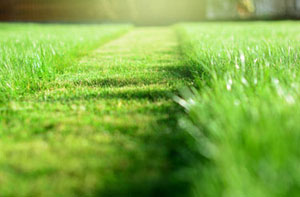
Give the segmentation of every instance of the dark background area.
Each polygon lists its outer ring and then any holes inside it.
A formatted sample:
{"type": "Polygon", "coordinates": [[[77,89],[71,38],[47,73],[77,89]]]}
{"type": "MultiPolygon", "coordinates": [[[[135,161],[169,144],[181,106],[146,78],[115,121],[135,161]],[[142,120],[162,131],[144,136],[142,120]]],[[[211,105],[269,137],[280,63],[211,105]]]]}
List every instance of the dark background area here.
{"type": "Polygon", "coordinates": [[[152,1],[144,0],[0,0],[0,21],[25,21],[62,22],[132,22],[138,24],[160,24],[171,23],[179,21],[195,21],[205,18],[205,2],[200,0],[150,0],[152,1]]]}
{"type": "Polygon", "coordinates": [[[143,25],[156,25],[171,24],[177,22],[206,20],[259,19],[299,19],[300,15],[300,0],[0,0],[0,21],[46,22],[77,22],[81,23],[90,22],[128,22],[143,25]]]}

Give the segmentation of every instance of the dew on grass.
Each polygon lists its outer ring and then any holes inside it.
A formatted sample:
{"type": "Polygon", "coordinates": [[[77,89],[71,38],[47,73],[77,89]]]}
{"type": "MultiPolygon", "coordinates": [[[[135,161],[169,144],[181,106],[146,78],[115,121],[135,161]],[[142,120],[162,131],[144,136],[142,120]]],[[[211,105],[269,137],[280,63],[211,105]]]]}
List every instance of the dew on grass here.
{"type": "Polygon", "coordinates": [[[273,82],[276,86],[279,85],[279,80],[277,78],[273,78],[272,80],[273,82]]]}
{"type": "Polygon", "coordinates": [[[231,78],[227,81],[226,85],[226,89],[229,91],[231,91],[233,83],[232,79],[231,78]]]}
{"type": "Polygon", "coordinates": [[[229,84],[228,83],[226,87],[228,91],[231,91],[231,85],[229,84]]]}
{"type": "Polygon", "coordinates": [[[240,55],[240,59],[243,65],[244,62],[245,64],[245,56],[242,51],[240,55]]]}
{"type": "Polygon", "coordinates": [[[289,94],[285,97],[285,99],[288,104],[294,104],[295,102],[295,100],[293,96],[289,94]]]}
{"type": "Polygon", "coordinates": [[[234,99],[234,105],[237,106],[238,106],[242,103],[240,101],[236,99],[235,101],[234,99]]]}
{"type": "Polygon", "coordinates": [[[248,82],[246,78],[244,76],[243,78],[242,76],[241,81],[245,86],[248,86],[248,82]]]}
{"type": "Polygon", "coordinates": [[[255,76],[254,81],[254,85],[257,85],[258,84],[258,80],[255,76]]]}

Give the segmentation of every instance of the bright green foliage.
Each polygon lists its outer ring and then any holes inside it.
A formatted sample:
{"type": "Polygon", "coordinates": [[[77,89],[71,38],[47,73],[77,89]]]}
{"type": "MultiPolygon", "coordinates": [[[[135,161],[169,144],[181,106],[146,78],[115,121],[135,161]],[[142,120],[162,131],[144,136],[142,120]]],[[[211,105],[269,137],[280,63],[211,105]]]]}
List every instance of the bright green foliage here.
{"type": "Polygon", "coordinates": [[[298,196],[300,188],[299,156],[300,128],[300,74],[299,70],[300,26],[295,22],[211,23],[177,25],[176,30],[179,37],[181,53],[174,32],[169,28],[137,28],[120,38],[100,46],[128,31],[131,26],[109,25],[41,25],[1,24],[0,35],[0,176],[0,196],[174,196],[187,195],[188,177],[182,170],[187,163],[197,165],[194,192],[195,196],[245,196],[254,197],[298,196]],[[179,121],[180,126],[193,136],[200,161],[196,162],[192,143],[188,143],[176,125],[177,113],[181,111],[171,98],[180,86],[194,86],[194,90],[182,91],[182,97],[175,100],[185,108],[187,116],[179,121]],[[97,46],[97,50],[90,52],[97,46]]]}
{"type": "Polygon", "coordinates": [[[202,156],[196,179],[195,192],[196,196],[247,196],[252,197],[299,196],[300,190],[300,151],[299,147],[300,139],[300,59],[299,55],[300,47],[300,26],[298,22],[254,22],[252,23],[218,23],[188,24],[176,26],[180,36],[182,51],[185,56],[187,64],[192,65],[197,90],[183,93],[184,99],[176,99],[180,104],[184,106],[188,114],[187,118],[181,121],[181,125],[194,136],[202,156]]]}
{"type": "Polygon", "coordinates": [[[101,26],[91,25],[37,25],[31,24],[27,25],[17,24],[13,25],[9,24],[0,24],[0,103],[15,98],[26,92],[34,91],[43,88],[45,81],[52,79],[56,74],[61,72],[65,67],[72,63],[71,61],[83,51],[96,46],[125,32],[130,28],[126,25],[120,26],[105,25],[101,26]]]}
{"type": "MultiPolygon", "coordinates": [[[[179,182],[173,172],[182,165],[184,161],[176,151],[182,148],[181,141],[175,131],[175,116],[178,109],[174,103],[171,96],[180,85],[187,85],[188,72],[181,62],[175,34],[169,28],[146,28],[133,30],[124,36],[101,47],[75,62],[64,67],[63,71],[47,83],[43,83],[43,89],[35,89],[19,98],[4,104],[0,112],[0,196],[154,196],[180,195],[187,187],[179,182]]],[[[35,30],[43,35],[50,30],[53,40],[41,40],[43,50],[48,51],[45,59],[32,58],[32,62],[43,61],[45,69],[37,73],[42,77],[51,73],[55,65],[49,64],[48,55],[52,58],[51,46],[56,46],[56,53],[68,54],[69,49],[77,43],[97,44],[100,39],[109,33],[109,38],[122,27],[99,26],[91,27],[80,26],[64,27],[41,27],[35,26],[35,30]],[[59,35],[52,35],[58,31],[59,35]],[[77,40],[82,37],[83,41],[77,40]]],[[[24,82],[29,82],[29,79],[37,79],[35,73],[25,72],[24,82]]],[[[20,48],[11,47],[14,51],[24,54],[33,50],[29,45],[24,51],[20,48]]],[[[6,57],[12,59],[17,54],[11,53],[6,57]]],[[[11,28],[10,32],[16,32],[19,27],[11,28]]],[[[30,68],[36,64],[30,63],[25,65],[30,68]]],[[[70,57],[59,54],[59,58],[70,57]]],[[[23,30],[26,26],[19,26],[23,30]]],[[[85,45],[80,51],[85,49],[85,45]]]]}

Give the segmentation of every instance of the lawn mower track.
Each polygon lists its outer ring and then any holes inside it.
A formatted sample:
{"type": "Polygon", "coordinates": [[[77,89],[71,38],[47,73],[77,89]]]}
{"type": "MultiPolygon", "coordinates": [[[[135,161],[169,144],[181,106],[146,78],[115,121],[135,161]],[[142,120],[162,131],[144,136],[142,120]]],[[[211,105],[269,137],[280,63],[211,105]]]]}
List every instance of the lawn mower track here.
{"type": "Polygon", "coordinates": [[[135,29],[124,36],[101,47],[82,59],[78,65],[70,66],[63,75],[58,76],[55,81],[49,83],[49,88],[28,96],[21,102],[13,103],[28,110],[10,112],[9,116],[15,117],[9,128],[12,132],[11,137],[11,143],[0,144],[2,154],[7,156],[1,165],[0,172],[4,178],[1,182],[0,190],[3,195],[26,196],[40,195],[45,196],[78,196],[83,195],[126,196],[181,195],[187,186],[174,176],[184,163],[177,151],[183,142],[176,129],[176,115],[179,110],[172,100],[172,96],[178,88],[188,84],[190,79],[190,74],[181,59],[175,34],[171,28],[139,28],[135,29]],[[18,183],[20,190],[16,191],[9,187],[13,183],[18,183]],[[18,129],[13,125],[22,125],[18,129]]]}

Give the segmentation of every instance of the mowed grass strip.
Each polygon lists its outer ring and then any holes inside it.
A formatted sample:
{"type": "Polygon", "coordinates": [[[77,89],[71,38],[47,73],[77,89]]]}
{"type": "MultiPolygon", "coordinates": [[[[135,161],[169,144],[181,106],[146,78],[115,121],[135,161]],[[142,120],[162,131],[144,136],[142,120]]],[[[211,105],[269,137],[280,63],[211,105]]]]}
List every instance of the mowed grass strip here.
{"type": "Polygon", "coordinates": [[[176,37],[173,31],[168,28],[138,28],[123,37],[101,47],[94,52],[81,59],[79,63],[65,68],[64,74],[58,75],[54,81],[48,83],[45,89],[27,95],[20,101],[11,101],[1,113],[0,172],[0,196],[7,196],[129,196],[146,196],[176,194],[184,185],[176,188],[168,187],[170,181],[168,175],[175,169],[171,160],[169,160],[170,151],[168,143],[171,143],[172,130],[165,134],[164,127],[178,110],[171,97],[177,88],[188,83],[189,73],[181,62],[176,37]],[[18,190],[14,189],[18,184],[18,190]]]}
{"type": "Polygon", "coordinates": [[[251,23],[219,23],[185,24],[177,26],[177,30],[180,37],[182,51],[194,74],[196,88],[193,92],[187,91],[182,93],[183,99],[178,98],[178,102],[185,107],[188,115],[186,119],[181,121],[181,125],[194,137],[201,157],[197,175],[195,179],[195,196],[253,196],[258,197],[299,196],[300,190],[300,151],[299,147],[300,139],[300,104],[300,74],[299,70],[300,62],[299,54],[300,48],[300,22],[253,22],[251,23]]]}

